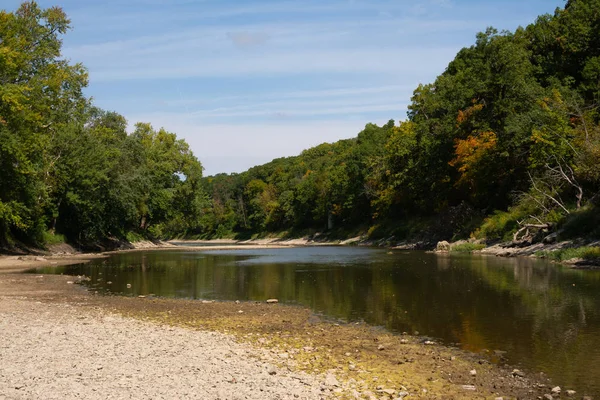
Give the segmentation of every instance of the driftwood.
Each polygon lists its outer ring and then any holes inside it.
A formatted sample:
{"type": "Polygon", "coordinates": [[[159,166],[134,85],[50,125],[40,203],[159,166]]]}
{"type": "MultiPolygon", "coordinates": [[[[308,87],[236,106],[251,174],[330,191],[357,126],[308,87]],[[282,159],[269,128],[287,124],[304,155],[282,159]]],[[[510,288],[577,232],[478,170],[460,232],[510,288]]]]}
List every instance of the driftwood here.
{"type": "Polygon", "coordinates": [[[516,242],[519,240],[518,238],[521,233],[525,232],[525,233],[522,238],[523,239],[530,236],[530,229],[539,229],[537,230],[546,229],[550,229],[553,225],[549,223],[535,224],[521,224],[520,222],[521,228],[514,233],[513,237],[513,241],[516,242]]]}

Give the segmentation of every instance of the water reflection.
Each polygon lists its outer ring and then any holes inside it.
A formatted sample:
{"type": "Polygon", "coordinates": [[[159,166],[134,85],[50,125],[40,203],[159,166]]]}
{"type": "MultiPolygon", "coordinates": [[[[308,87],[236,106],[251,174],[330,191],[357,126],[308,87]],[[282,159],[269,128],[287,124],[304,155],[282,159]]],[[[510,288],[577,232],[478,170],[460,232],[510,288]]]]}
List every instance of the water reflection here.
{"type": "Polygon", "coordinates": [[[481,256],[428,254],[420,252],[387,253],[379,250],[343,247],[313,248],[199,252],[185,251],[124,253],[88,264],[43,271],[90,276],[89,285],[96,290],[133,295],[153,294],[172,297],[237,300],[261,300],[277,298],[284,302],[303,304],[320,313],[350,321],[361,320],[398,332],[410,331],[442,339],[447,343],[459,343],[462,348],[474,351],[505,350],[509,362],[547,373],[562,385],[588,389],[589,393],[600,393],[600,272],[570,270],[532,259],[505,259],[481,256]]]}

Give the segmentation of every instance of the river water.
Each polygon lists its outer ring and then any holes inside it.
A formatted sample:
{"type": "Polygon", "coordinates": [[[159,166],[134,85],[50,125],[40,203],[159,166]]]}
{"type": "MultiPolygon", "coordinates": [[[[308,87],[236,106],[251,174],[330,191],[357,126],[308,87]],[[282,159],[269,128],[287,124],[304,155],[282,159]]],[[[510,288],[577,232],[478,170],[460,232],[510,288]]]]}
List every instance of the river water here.
{"type": "Polygon", "coordinates": [[[503,355],[511,365],[547,374],[564,389],[573,388],[600,397],[600,271],[579,271],[528,258],[515,259],[473,255],[440,255],[414,251],[406,252],[353,247],[301,247],[278,249],[200,251],[185,250],[119,253],[87,264],[41,269],[36,272],[86,275],[92,279],[88,283],[92,290],[135,296],[151,294],[168,297],[227,300],[262,300],[276,298],[285,303],[307,306],[320,314],[346,321],[363,321],[396,332],[418,333],[470,351],[503,355]]]}

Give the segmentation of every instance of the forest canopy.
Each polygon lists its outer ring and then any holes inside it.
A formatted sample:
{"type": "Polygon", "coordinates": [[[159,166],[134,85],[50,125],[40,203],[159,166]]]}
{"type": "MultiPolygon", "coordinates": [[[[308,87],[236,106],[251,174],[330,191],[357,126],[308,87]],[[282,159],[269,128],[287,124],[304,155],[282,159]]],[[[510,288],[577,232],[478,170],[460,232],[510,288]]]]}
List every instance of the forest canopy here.
{"type": "Polygon", "coordinates": [[[330,230],[341,235],[360,233],[408,238],[429,237],[433,240],[473,236],[492,241],[557,230],[564,235],[600,236],[600,112],[600,0],[571,0],[552,14],[542,15],[532,24],[512,32],[489,29],[476,35],[475,44],[462,49],[433,83],[419,85],[413,93],[406,120],[378,126],[370,123],[354,138],[315,146],[294,157],[281,158],[241,173],[202,177],[202,167],[185,142],[172,133],[139,122],[129,134],[125,118],[117,113],[99,109],[82,93],[88,78],[85,66],[70,63],[61,56],[61,38],[70,28],[69,19],[60,8],[40,9],[35,2],[24,2],[16,12],[0,11],[0,242],[4,246],[19,242],[40,245],[64,238],[80,245],[106,239],[247,236],[272,232],[304,233],[330,230]]]}

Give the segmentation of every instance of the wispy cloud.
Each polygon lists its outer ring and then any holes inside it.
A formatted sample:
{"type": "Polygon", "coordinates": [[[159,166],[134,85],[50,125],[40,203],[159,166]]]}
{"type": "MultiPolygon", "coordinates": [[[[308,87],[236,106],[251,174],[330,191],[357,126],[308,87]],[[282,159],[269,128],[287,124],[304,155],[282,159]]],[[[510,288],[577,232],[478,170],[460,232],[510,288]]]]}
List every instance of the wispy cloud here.
{"type": "MultiPolygon", "coordinates": [[[[446,66],[459,48],[472,44],[476,32],[493,25],[501,29],[513,29],[562,4],[563,0],[493,0],[482,2],[459,0],[109,0],[101,2],[63,0],[62,4],[76,29],[65,38],[64,55],[72,60],[85,63],[91,73],[89,91],[99,106],[123,113],[131,122],[146,121],[174,132],[186,139],[207,168],[207,173],[238,171],[279,156],[290,156],[321,142],[353,137],[368,122],[384,123],[388,118],[403,119],[413,89],[420,82],[432,81],[446,66]]],[[[9,9],[17,8],[21,0],[5,0],[9,9]]],[[[54,5],[55,0],[39,0],[43,7],[54,5]]]]}

